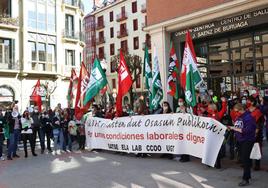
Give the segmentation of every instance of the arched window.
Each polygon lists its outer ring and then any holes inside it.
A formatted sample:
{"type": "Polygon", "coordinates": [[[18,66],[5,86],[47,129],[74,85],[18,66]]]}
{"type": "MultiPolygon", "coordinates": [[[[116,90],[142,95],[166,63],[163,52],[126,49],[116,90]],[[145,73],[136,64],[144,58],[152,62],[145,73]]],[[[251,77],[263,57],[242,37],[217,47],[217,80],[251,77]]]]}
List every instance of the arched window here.
{"type": "Polygon", "coordinates": [[[15,93],[13,89],[9,86],[5,85],[1,85],[0,88],[0,108],[2,108],[7,109],[11,104],[14,101],[15,97],[15,93]]]}

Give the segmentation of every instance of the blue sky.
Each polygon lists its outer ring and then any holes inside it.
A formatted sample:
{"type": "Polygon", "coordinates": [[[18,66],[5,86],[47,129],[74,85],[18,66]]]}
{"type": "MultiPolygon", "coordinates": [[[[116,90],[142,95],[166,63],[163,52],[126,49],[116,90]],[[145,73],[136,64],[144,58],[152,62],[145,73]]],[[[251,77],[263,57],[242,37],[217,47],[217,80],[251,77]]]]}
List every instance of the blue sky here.
{"type": "Polygon", "coordinates": [[[83,0],[85,8],[85,12],[86,14],[92,11],[93,1],[94,0],[83,0]]]}

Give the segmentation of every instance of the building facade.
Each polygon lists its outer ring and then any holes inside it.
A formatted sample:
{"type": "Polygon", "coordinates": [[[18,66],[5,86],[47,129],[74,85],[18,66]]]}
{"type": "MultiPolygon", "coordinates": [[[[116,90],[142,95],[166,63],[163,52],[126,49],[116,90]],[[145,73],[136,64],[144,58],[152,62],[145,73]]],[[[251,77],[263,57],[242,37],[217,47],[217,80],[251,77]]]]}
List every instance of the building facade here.
{"type": "Polygon", "coordinates": [[[0,14],[0,34],[1,44],[0,55],[1,59],[0,70],[0,94],[2,97],[0,101],[0,105],[5,106],[13,100],[19,100],[18,104],[21,111],[34,103],[29,98],[37,81],[40,78],[41,86],[41,91],[43,106],[53,108],[60,102],[64,108],[68,105],[66,98],[71,68],[79,69],[83,56],[83,49],[85,45],[83,33],[83,23],[84,11],[82,2],[77,0],[4,0],[3,7],[0,14]]]}
{"type": "MultiPolygon", "coordinates": [[[[153,0],[147,0],[147,6],[148,26],[144,29],[149,32],[151,36],[152,43],[155,43],[158,49],[159,55],[163,87],[167,89],[167,75],[169,59],[169,47],[170,41],[174,42],[177,54],[180,62],[182,61],[185,39],[185,34],[188,29],[192,36],[198,63],[199,69],[209,90],[212,89],[218,94],[225,92],[239,92],[243,81],[260,88],[263,94],[267,93],[268,83],[268,2],[264,0],[217,0],[211,1],[201,0],[197,3],[193,0],[188,0],[186,5],[183,0],[170,0],[168,4],[163,0],[158,1],[157,3],[153,0]],[[180,5],[178,6],[169,6],[171,5],[180,5]]],[[[165,92],[164,100],[173,101],[165,92]]]]}
{"type": "MultiPolygon", "coordinates": [[[[95,20],[95,26],[90,28],[94,28],[95,34],[94,33],[95,40],[95,44],[88,44],[92,46],[94,45],[97,57],[100,59],[103,66],[106,70],[106,73],[108,81],[108,93],[113,94],[113,96],[116,96],[118,82],[117,80],[116,65],[118,62],[113,61],[113,57],[119,54],[119,50],[122,49],[123,53],[127,53],[131,55],[137,55],[143,60],[145,43],[151,49],[150,37],[143,29],[147,23],[146,4],[146,0],[118,0],[111,3],[106,2],[100,7],[94,6],[94,10],[89,16],[94,16],[95,20]]],[[[133,85],[134,91],[137,97],[145,91],[142,74],[140,74],[136,81],[133,85]]],[[[94,55],[95,54],[91,54],[89,60],[91,60],[94,55]]],[[[142,63],[140,67],[143,67],[142,63]]],[[[128,99],[126,97],[126,102],[128,99]]]]}

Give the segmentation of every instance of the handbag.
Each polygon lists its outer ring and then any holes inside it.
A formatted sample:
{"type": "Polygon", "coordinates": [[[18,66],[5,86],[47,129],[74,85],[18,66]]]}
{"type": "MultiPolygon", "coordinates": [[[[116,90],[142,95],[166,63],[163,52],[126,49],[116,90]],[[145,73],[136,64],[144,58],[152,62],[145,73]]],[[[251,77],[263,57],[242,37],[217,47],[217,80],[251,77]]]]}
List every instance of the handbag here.
{"type": "Polygon", "coordinates": [[[254,143],[253,147],[250,154],[250,159],[260,160],[262,156],[261,157],[261,153],[259,143],[255,142],[257,143],[254,143]]]}

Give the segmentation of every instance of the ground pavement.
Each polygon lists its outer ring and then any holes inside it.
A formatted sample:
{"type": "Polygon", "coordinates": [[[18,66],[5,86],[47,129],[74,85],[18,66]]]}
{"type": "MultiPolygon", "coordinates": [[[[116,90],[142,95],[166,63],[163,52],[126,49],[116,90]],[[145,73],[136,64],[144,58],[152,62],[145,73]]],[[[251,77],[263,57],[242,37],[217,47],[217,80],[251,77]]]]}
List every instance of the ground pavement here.
{"type": "MultiPolygon", "coordinates": [[[[21,158],[10,161],[0,161],[0,188],[140,188],[144,187],[149,188],[212,188],[235,188],[241,179],[242,169],[235,162],[228,159],[223,160],[223,169],[219,169],[210,168],[205,165],[201,164],[199,159],[192,159],[192,161],[187,163],[181,163],[177,161],[166,159],[162,159],[156,156],[145,158],[137,158],[133,155],[126,155],[116,154],[112,152],[89,152],[91,151],[81,152],[67,153],[55,156],[47,153],[42,155],[38,152],[38,156],[33,158],[30,154],[26,160],[23,156],[23,152],[19,152],[21,158]]],[[[268,169],[268,148],[266,145],[265,150],[267,150],[263,167],[264,169],[257,172],[253,171],[252,175],[253,179],[250,187],[261,188],[268,188],[268,172],[265,171],[268,169]]]]}

